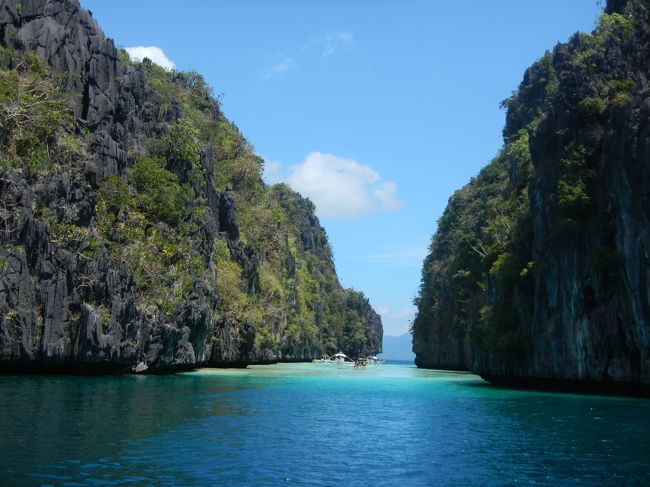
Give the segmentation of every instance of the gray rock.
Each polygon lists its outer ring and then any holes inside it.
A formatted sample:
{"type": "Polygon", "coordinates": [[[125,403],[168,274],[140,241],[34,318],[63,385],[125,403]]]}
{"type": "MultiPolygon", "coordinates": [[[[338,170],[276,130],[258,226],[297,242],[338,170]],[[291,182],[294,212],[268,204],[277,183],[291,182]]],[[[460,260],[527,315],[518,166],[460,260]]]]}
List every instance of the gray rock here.
{"type": "MultiPolygon", "coordinates": [[[[119,63],[119,53],[112,40],[106,38],[89,12],[81,8],[77,0],[0,0],[0,46],[35,51],[56,74],[68,73],[65,88],[79,128],[89,132],[90,147],[76,169],[67,168],[58,173],[33,176],[16,169],[0,177],[0,369],[10,363],[47,371],[56,366],[75,372],[110,372],[161,373],[207,365],[220,366],[245,365],[256,358],[254,325],[246,321],[237,320],[223,312],[216,290],[215,239],[226,239],[234,260],[241,266],[249,295],[258,292],[260,259],[253,247],[241,242],[233,187],[218,192],[213,181],[215,162],[211,144],[203,148],[199,161],[166,160],[168,169],[193,188],[204,211],[188,213],[183,222],[191,227],[186,258],[198,259],[205,268],[188,283],[189,290],[172,304],[177,308],[164,313],[142,298],[143,283],[138,283],[134,272],[112,254],[103,242],[77,241],[75,237],[56,235],[57,223],[93,230],[97,222],[95,211],[99,185],[110,175],[127,178],[134,154],[146,153],[148,141],[158,137],[182,116],[182,107],[177,99],[164,105],[160,95],[147,84],[146,62],[135,67],[119,63]],[[198,162],[202,171],[194,170],[198,162]]],[[[323,271],[335,274],[325,234],[315,215],[311,203],[296,196],[301,252],[312,252],[323,260],[323,271]]],[[[381,342],[381,321],[366,301],[356,299],[350,303],[373,329],[367,345],[377,351],[381,342]]],[[[290,353],[291,357],[309,358],[320,351],[314,347],[290,353]]],[[[217,101],[205,98],[215,121],[222,117],[217,101]]],[[[127,241],[116,227],[109,236],[111,246],[127,241]]],[[[288,275],[295,276],[296,260],[287,257],[288,275]]],[[[123,207],[117,217],[118,222],[125,222],[131,208],[123,207]]],[[[185,82],[180,74],[175,81],[185,82]]]]}

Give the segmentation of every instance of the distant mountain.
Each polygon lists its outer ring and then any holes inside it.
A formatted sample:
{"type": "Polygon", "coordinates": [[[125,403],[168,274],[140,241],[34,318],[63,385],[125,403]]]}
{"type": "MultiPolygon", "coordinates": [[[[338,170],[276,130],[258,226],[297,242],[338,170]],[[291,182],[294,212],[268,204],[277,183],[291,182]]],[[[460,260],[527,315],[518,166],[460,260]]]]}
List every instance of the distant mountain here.
{"type": "Polygon", "coordinates": [[[412,351],[412,336],[410,332],[399,336],[383,336],[383,351],[380,357],[386,360],[397,360],[414,361],[415,355],[412,351]]]}

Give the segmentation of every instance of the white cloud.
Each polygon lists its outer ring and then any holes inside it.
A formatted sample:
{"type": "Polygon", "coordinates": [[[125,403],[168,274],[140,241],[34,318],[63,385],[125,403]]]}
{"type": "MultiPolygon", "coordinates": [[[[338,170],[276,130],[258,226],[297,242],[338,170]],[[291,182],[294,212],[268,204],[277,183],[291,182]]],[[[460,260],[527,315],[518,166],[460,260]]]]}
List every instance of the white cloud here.
{"type": "Polygon", "coordinates": [[[265,161],[263,169],[263,179],[267,184],[272,185],[283,181],[281,162],[277,161],[265,161]]]}
{"type": "Polygon", "coordinates": [[[350,49],[354,42],[354,35],[350,32],[339,31],[339,32],[328,32],[322,42],[322,57],[328,57],[339,51],[345,51],[350,49]]]}
{"type": "Polygon", "coordinates": [[[156,64],[168,70],[172,70],[175,68],[175,64],[171,61],[159,47],[155,46],[136,46],[125,48],[131,58],[138,61],[142,61],[146,57],[156,64]]]}
{"type": "Polygon", "coordinates": [[[414,316],[415,312],[415,308],[412,306],[410,307],[406,307],[399,310],[394,313],[392,313],[392,316],[401,319],[411,320],[414,316]]]}
{"type": "Polygon", "coordinates": [[[381,315],[384,331],[384,335],[399,336],[409,331],[410,324],[415,316],[416,309],[413,305],[393,311],[386,305],[381,305],[375,308],[377,312],[381,315]]]}
{"type": "Polygon", "coordinates": [[[345,31],[327,32],[328,33],[310,39],[305,42],[299,51],[294,51],[292,56],[285,56],[270,67],[262,72],[261,79],[266,80],[273,78],[284,78],[286,74],[295,69],[299,64],[302,66],[309,64],[310,59],[319,55],[323,58],[327,58],[335,54],[349,50],[353,47],[354,41],[354,37],[353,33],[345,31]]]}
{"type": "Polygon", "coordinates": [[[390,312],[390,308],[388,305],[382,304],[376,307],[375,308],[376,312],[381,315],[388,315],[390,312]]]}
{"type": "Polygon", "coordinates": [[[282,78],[288,72],[295,68],[296,64],[295,60],[291,57],[286,56],[281,60],[275,63],[261,75],[263,79],[269,79],[275,77],[282,78]]]}
{"type": "MultiPolygon", "coordinates": [[[[318,215],[327,218],[355,218],[368,214],[395,210],[402,205],[396,194],[396,184],[391,181],[382,181],[378,173],[369,166],[331,154],[311,152],[301,164],[290,167],[287,175],[281,178],[295,190],[314,201],[318,215]]],[[[274,166],[273,171],[279,169],[274,166]]]]}

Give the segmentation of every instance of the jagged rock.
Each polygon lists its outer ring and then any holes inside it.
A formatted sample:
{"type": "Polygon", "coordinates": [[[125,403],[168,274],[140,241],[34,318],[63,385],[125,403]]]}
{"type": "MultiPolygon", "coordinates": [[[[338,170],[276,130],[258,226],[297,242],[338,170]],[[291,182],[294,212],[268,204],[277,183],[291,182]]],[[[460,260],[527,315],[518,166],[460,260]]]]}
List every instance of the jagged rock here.
{"type": "Polygon", "coordinates": [[[254,348],[255,330],[249,323],[237,324],[229,321],[227,317],[222,316],[220,320],[216,323],[213,336],[211,340],[211,346],[209,359],[209,363],[216,366],[233,365],[244,365],[252,359],[251,354],[254,348]]]}
{"type": "Polygon", "coordinates": [[[146,363],[142,362],[139,362],[133,369],[133,371],[136,373],[143,373],[147,371],[149,367],[148,366],[146,363]]]}
{"type": "Polygon", "coordinates": [[[237,215],[235,201],[231,192],[228,191],[219,195],[218,203],[216,212],[219,216],[219,227],[220,231],[225,232],[231,241],[236,241],[239,237],[239,232],[237,224],[237,215]]]}
{"type": "Polygon", "coordinates": [[[104,333],[105,324],[101,315],[89,305],[83,304],[81,308],[81,312],[73,349],[73,356],[76,360],[89,362],[116,358],[119,352],[118,344],[113,336],[104,333]]]}
{"type": "Polygon", "coordinates": [[[29,360],[35,358],[36,310],[29,305],[35,301],[36,288],[28,267],[26,256],[22,250],[14,250],[7,254],[1,253],[0,263],[4,263],[5,268],[0,283],[0,307],[3,311],[0,315],[0,359],[5,360],[29,360]]]}

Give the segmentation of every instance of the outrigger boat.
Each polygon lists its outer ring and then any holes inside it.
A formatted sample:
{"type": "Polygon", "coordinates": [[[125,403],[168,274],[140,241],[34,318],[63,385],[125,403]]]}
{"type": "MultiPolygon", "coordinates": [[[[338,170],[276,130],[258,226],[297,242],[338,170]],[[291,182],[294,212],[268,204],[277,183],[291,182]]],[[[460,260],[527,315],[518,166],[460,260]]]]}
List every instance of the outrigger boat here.
{"type": "Polygon", "coordinates": [[[341,365],[354,365],[355,368],[364,367],[368,365],[379,365],[385,363],[375,356],[363,357],[354,360],[342,352],[340,352],[332,356],[324,356],[320,359],[314,359],[312,363],[321,363],[341,365]]]}
{"type": "Polygon", "coordinates": [[[345,354],[341,352],[339,352],[333,356],[334,361],[338,364],[353,363],[355,361],[345,354]]]}
{"type": "Polygon", "coordinates": [[[316,363],[322,363],[342,365],[353,365],[355,361],[351,358],[345,354],[340,352],[332,356],[325,356],[320,359],[314,359],[313,362],[316,363]]]}

